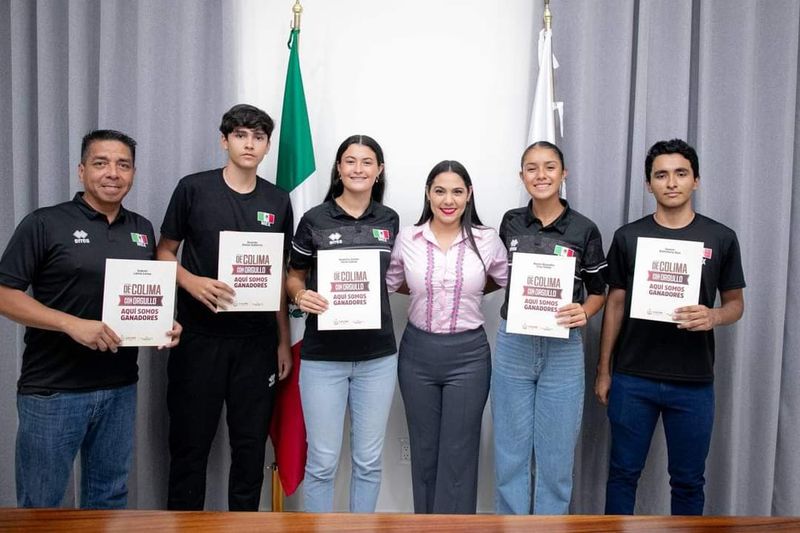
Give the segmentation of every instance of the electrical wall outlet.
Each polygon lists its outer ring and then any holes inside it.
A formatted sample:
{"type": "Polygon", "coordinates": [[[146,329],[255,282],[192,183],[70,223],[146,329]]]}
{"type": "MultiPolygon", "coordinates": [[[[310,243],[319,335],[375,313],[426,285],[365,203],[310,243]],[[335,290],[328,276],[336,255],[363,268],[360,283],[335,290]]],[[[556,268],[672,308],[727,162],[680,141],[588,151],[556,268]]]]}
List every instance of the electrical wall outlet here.
{"type": "Polygon", "coordinates": [[[400,453],[399,464],[410,464],[411,457],[411,453],[409,439],[406,437],[399,437],[400,449],[400,453]]]}

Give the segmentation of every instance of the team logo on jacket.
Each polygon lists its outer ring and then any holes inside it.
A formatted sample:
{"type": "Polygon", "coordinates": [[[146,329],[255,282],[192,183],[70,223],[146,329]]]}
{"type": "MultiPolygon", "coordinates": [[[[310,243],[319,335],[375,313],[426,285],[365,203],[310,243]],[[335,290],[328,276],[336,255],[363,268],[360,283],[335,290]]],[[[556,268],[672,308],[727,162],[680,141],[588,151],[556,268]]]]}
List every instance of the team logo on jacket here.
{"type": "Polygon", "coordinates": [[[89,244],[90,242],[88,235],[84,230],[75,230],[72,235],[73,235],[75,244],[89,244]]]}
{"type": "Polygon", "coordinates": [[[511,240],[509,244],[509,251],[513,252],[516,251],[519,243],[518,239],[515,238],[511,240]]]}
{"type": "Polygon", "coordinates": [[[334,232],[328,236],[330,245],[342,244],[342,236],[339,232],[334,232]]]}
{"type": "Polygon", "coordinates": [[[553,254],[558,256],[565,257],[575,257],[575,251],[567,247],[559,245],[555,245],[553,254]]]}
{"type": "Polygon", "coordinates": [[[372,234],[374,238],[381,242],[388,242],[391,233],[387,230],[381,229],[373,229],[372,234]]]}
{"type": "Polygon", "coordinates": [[[257,214],[257,219],[261,225],[268,227],[275,223],[275,214],[258,211],[257,214]]]}
{"type": "Polygon", "coordinates": [[[146,248],[148,245],[148,240],[147,235],[138,233],[134,233],[130,233],[132,242],[136,244],[137,246],[146,248]]]}

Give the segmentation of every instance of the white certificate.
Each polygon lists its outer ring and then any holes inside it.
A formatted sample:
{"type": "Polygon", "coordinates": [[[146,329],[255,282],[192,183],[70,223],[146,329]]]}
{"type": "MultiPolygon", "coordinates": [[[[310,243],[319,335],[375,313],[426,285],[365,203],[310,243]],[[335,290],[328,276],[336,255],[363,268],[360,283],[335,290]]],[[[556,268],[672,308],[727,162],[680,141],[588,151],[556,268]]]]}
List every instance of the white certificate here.
{"type": "Polygon", "coordinates": [[[575,271],[575,257],[514,252],[512,259],[512,271],[509,286],[509,296],[506,328],[508,332],[549,337],[569,338],[569,328],[557,324],[555,315],[558,309],[572,302],[575,271]]]}
{"type": "Polygon", "coordinates": [[[674,323],[672,316],[675,309],[679,307],[698,304],[704,248],[703,242],[638,237],[633,282],[630,317],[641,319],[674,323]]]}
{"type": "Polygon", "coordinates": [[[277,311],[280,307],[280,300],[283,294],[282,279],[284,234],[277,233],[221,231],[219,241],[218,280],[227,283],[235,292],[233,304],[226,309],[219,308],[218,311],[277,311]]]}
{"type": "Polygon", "coordinates": [[[161,346],[167,344],[172,339],[166,335],[172,329],[175,303],[176,261],[106,259],[102,317],[102,321],[115,331],[122,340],[121,346],[161,346]]]}
{"type": "Polygon", "coordinates": [[[318,293],[328,300],[328,310],[318,316],[318,329],[322,331],[327,330],[348,330],[381,329],[381,295],[380,254],[379,250],[347,249],[345,250],[322,250],[318,252],[318,293]]]}

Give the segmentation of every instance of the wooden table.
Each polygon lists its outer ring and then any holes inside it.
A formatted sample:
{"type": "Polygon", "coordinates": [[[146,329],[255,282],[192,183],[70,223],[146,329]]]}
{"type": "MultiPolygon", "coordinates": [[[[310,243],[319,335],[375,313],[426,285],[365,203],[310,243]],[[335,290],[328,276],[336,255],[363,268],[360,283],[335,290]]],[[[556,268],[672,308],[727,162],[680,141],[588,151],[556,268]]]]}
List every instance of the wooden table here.
{"type": "Polygon", "coordinates": [[[203,533],[208,532],[250,532],[269,531],[294,532],[324,531],[401,532],[540,532],[557,533],[622,531],[627,532],[727,532],[800,531],[800,517],[680,517],[644,516],[630,517],[577,515],[561,517],[546,516],[448,515],[371,514],[243,513],[144,511],[83,511],[71,509],[0,509],[0,532],[76,532],[83,533],[123,531],[128,532],[146,531],[203,533]]]}

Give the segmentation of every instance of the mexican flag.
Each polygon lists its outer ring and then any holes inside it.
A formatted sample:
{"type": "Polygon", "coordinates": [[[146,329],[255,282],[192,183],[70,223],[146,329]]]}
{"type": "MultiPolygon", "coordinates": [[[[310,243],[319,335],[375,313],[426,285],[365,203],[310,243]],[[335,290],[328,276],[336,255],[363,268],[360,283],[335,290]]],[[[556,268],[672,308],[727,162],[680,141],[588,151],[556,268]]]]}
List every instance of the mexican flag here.
{"type": "MultiPolygon", "coordinates": [[[[311,135],[298,55],[299,29],[292,29],[288,43],[290,50],[281,120],[277,173],[277,185],[290,193],[294,215],[295,229],[302,215],[317,202],[310,188],[315,170],[315,165],[311,135]]],[[[270,434],[275,450],[276,463],[284,492],[288,495],[292,495],[303,480],[307,446],[298,382],[300,363],[300,348],[304,331],[305,315],[291,303],[289,307],[293,363],[291,374],[281,383],[277,393],[276,405],[271,422],[270,434]]]]}

